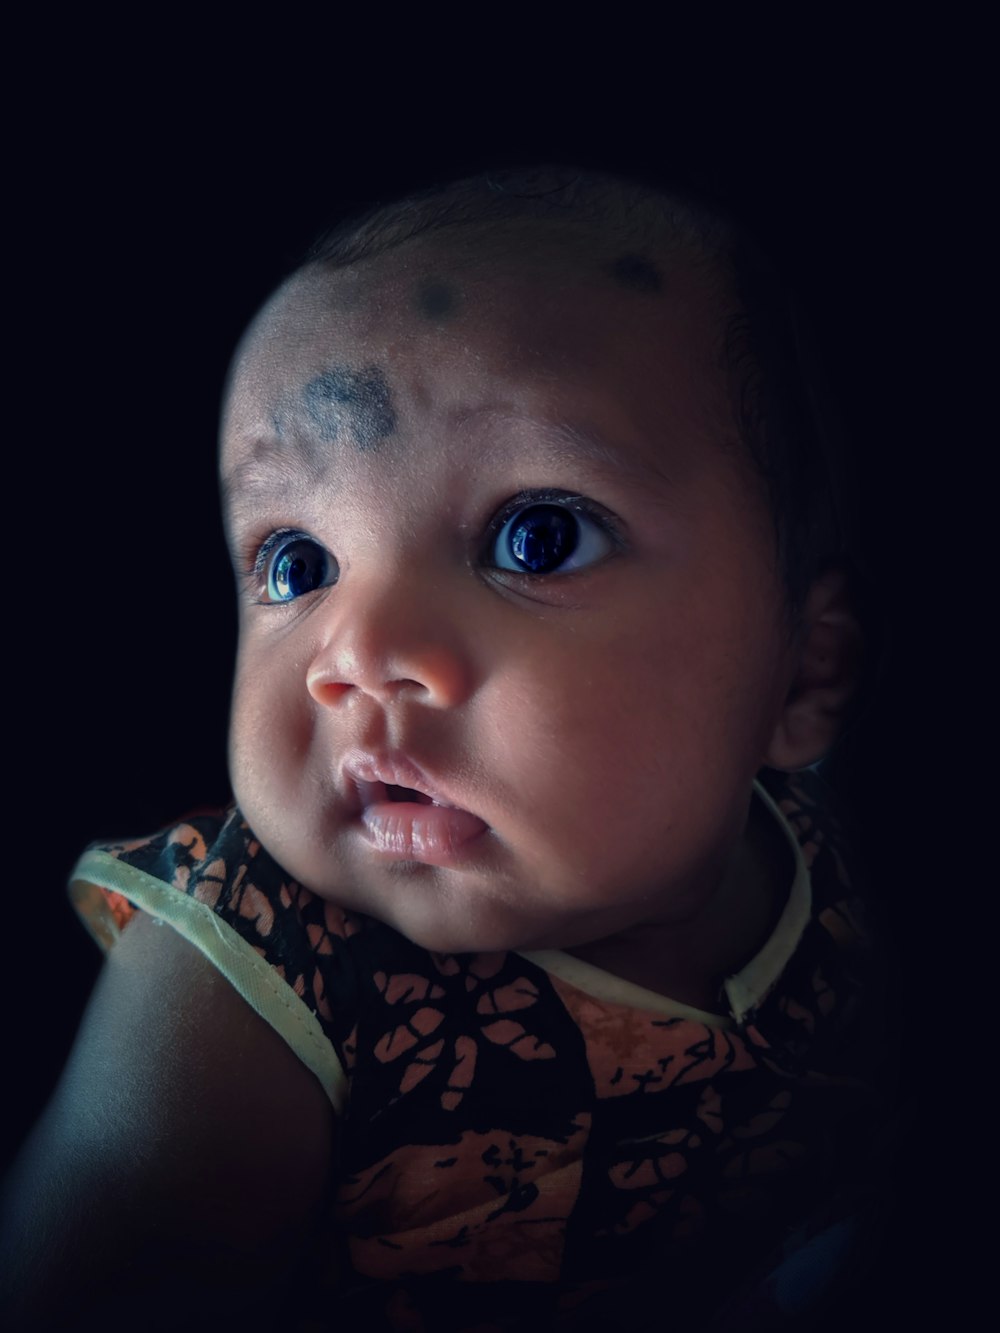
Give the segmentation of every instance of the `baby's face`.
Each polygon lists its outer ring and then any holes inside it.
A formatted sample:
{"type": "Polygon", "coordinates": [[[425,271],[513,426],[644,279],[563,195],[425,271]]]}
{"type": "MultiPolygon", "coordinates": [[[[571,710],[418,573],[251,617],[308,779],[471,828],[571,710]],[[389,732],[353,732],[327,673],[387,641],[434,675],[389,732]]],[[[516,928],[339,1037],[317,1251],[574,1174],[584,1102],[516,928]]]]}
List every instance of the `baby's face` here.
{"type": "Polygon", "coordinates": [[[339,273],[300,272],[259,316],[237,355],[224,425],[222,465],[230,540],[243,591],[230,749],[234,793],[253,830],[290,875],[321,896],[386,921],[423,946],[443,951],[578,946],[639,924],[684,921],[712,894],[743,832],[752,790],[793,676],[767,510],[733,431],[718,355],[720,313],[695,271],[679,257],[654,271],[612,253],[568,259],[565,238],[539,246],[535,259],[483,259],[472,233],[443,233],[339,273]]]}

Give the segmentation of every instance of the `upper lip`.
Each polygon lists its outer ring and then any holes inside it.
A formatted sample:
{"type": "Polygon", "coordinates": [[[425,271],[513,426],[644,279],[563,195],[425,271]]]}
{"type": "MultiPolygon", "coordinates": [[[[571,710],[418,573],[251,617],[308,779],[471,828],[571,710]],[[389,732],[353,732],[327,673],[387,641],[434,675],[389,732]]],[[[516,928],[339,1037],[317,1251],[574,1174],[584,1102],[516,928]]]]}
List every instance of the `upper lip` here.
{"type": "Polygon", "coordinates": [[[437,805],[460,808],[438,784],[406,754],[397,750],[373,752],[354,750],[344,756],[341,766],[345,779],[345,788],[349,799],[355,799],[357,813],[376,800],[384,799],[384,793],[373,788],[395,785],[412,789],[428,797],[437,805]]]}

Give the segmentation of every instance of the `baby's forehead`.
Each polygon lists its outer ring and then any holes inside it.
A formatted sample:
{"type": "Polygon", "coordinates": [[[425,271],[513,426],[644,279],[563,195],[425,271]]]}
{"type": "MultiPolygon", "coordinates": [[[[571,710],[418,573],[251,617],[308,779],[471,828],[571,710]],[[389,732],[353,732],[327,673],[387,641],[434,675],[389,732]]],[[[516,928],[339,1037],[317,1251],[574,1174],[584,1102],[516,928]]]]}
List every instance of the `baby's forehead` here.
{"type": "Polygon", "coordinates": [[[718,300],[704,269],[686,253],[626,248],[618,241],[536,226],[533,230],[507,227],[499,234],[463,228],[413,241],[341,269],[312,264],[292,276],[264,307],[242,342],[233,371],[224,424],[224,439],[309,437],[320,449],[348,440],[362,452],[381,450],[383,441],[419,433],[422,453],[434,449],[434,425],[499,402],[511,417],[569,420],[614,434],[619,419],[632,413],[637,430],[662,415],[664,431],[718,399],[718,300]]]}
{"type": "Polygon", "coordinates": [[[272,370],[287,372],[323,355],[332,346],[366,348],[394,361],[417,339],[437,336],[452,351],[461,339],[490,344],[515,363],[521,350],[537,361],[540,353],[593,344],[607,327],[641,325],[646,336],[655,334],[657,322],[684,323],[691,334],[719,327],[719,283],[701,260],[684,247],[636,249],[610,236],[524,222],[497,228],[465,227],[422,237],[338,269],[314,263],[296,272],[272,297],[245,333],[235,362],[233,381],[239,384],[241,371],[255,383],[272,370]]]}

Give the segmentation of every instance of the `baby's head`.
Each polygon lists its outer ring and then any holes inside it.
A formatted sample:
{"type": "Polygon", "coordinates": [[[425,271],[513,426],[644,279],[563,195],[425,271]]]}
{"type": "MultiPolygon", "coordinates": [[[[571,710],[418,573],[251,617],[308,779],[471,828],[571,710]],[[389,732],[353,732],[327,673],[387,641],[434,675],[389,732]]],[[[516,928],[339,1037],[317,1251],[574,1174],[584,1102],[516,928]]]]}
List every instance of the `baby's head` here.
{"type": "Polygon", "coordinates": [[[839,535],[803,412],[781,378],[780,325],[746,286],[761,269],[744,261],[739,233],[698,207],[605,176],[557,171],[476,178],[390,207],[333,235],[274,295],[246,334],[233,365],[224,417],[222,463],[227,527],[240,582],[240,636],[230,748],[234,793],[253,830],[290,874],[320,895],[388,922],[422,945],[442,951],[579,946],[641,926],[680,926],[707,910],[745,835],[754,777],[763,765],[791,771],[817,763],[833,745],[857,690],[859,631],[837,556],[839,535]]]}

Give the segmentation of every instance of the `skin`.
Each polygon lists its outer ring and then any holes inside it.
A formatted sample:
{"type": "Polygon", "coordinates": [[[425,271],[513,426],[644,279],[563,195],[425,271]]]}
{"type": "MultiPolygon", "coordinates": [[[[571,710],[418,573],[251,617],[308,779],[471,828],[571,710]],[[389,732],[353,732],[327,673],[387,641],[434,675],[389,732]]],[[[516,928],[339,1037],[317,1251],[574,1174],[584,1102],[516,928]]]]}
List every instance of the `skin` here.
{"type": "Polygon", "coordinates": [[[140,914],[112,951],[94,989],[60,1085],[4,1183],[0,1201],[0,1309],[4,1330],[75,1329],[171,1329],[217,1317],[219,1327],[279,1327],[293,1274],[320,1222],[334,1164],[335,1120],[320,1084],[277,1033],[254,1012],[206,958],[180,935],[140,914]],[[116,1272],[109,1278],[108,1255],[115,1255],[116,1272]],[[276,1132],[281,1125],[295,1125],[295,1133],[276,1132]]]}
{"type": "Polygon", "coordinates": [[[678,250],[652,261],[531,223],[505,238],[475,230],[421,238],[344,271],[301,270],[276,294],[247,334],[233,367],[220,452],[229,538],[240,583],[240,636],[229,755],[236,799],[266,848],[294,877],[321,896],[386,921],[426,948],[447,952],[560,947],[674,998],[715,1008],[720,981],[750,958],[772,929],[791,882],[787,849],[751,795],[761,765],[792,771],[817,761],[831,746],[856,683],[858,629],[836,571],[813,586],[800,640],[790,638],[764,494],[737,439],[717,351],[725,306],[713,276],[678,250]],[[402,750],[487,829],[461,863],[442,866],[384,855],[362,837],[339,767],[354,748],[402,750]],[[534,488],[553,488],[599,505],[593,561],[539,578],[494,567],[490,523],[510,498],[534,488]],[[262,542],[285,527],[307,535],[329,558],[338,580],[287,603],[268,602],[265,571],[252,572],[262,542]]]}

